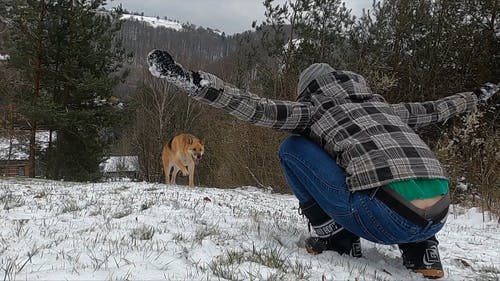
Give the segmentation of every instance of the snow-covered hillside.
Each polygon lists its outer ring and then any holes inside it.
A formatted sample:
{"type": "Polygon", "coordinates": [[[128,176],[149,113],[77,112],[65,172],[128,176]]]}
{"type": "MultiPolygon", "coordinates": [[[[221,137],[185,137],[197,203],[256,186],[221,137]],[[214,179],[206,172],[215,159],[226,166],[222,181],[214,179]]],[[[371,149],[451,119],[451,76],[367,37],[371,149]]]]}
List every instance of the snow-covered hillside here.
{"type": "Polygon", "coordinates": [[[173,29],[177,31],[179,31],[183,28],[181,24],[177,22],[172,21],[158,18],[154,17],[150,17],[137,15],[123,14],[125,15],[122,15],[121,19],[128,20],[133,20],[142,21],[148,23],[150,26],[155,27],[163,27],[173,29]]]}
{"type": "MultiPolygon", "coordinates": [[[[402,266],[398,247],[375,244],[362,240],[364,258],[357,259],[330,252],[315,256],[308,254],[301,245],[308,234],[305,219],[297,213],[298,202],[293,196],[274,194],[250,187],[227,190],[211,188],[193,188],[157,184],[122,182],[87,184],[24,179],[0,179],[0,248],[0,279],[5,280],[424,280],[417,274],[409,272],[402,266]]],[[[496,219],[487,218],[484,222],[481,215],[476,209],[466,210],[455,206],[444,229],[439,234],[441,255],[446,271],[445,280],[498,280],[500,273],[500,229],[496,219]]]]}
{"type": "MultiPolygon", "coordinates": [[[[162,27],[179,31],[183,30],[183,28],[182,24],[174,21],[162,19],[155,17],[151,17],[136,15],[125,14],[121,16],[122,21],[123,20],[132,20],[144,22],[146,23],[153,28],[162,27]]],[[[206,29],[220,36],[223,36],[223,32],[217,29],[208,28],[206,29]]]]}

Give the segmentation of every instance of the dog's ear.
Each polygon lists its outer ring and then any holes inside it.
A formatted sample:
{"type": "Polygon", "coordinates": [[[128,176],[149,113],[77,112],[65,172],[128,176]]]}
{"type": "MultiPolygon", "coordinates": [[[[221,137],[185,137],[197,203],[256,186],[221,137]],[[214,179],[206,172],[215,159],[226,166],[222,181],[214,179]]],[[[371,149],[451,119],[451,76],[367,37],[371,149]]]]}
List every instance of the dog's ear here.
{"type": "Polygon", "coordinates": [[[187,143],[188,144],[190,145],[193,144],[193,138],[190,136],[189,135],[186,141],[187,143]]]}
{"type": "Polygon", "coordinates": [[[199,139],[200,144],[205,145],[205,140],[203,139],[199,139]]]}

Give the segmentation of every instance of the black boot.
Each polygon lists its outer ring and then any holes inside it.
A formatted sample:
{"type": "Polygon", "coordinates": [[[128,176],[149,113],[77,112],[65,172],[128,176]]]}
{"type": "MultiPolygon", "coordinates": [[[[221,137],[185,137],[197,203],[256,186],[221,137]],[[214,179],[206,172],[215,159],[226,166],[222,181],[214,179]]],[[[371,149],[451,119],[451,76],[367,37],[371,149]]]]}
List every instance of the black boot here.
{"type": "Polygon", "coordinates": [[[432,279],[440,278],[444,276],[443,268],[440,259],[438,248],[438,241],[434,236],[426,240],[420,242],[401,244],[398,245],[402,255],[404,266],[412,271],[422,273],[424,277],[432,279]]]}
{"type": "Polygon", "coordinates": [[[327,250],[337,251],[340,254],[346,254],[355,257],[361,257],[362,255],[361,251],[360,238],[333,221],[321,208],[315,201],[314,203],[301,206],[302,212],[308,219],[310,224],[313,228],[318,237],[308,237],[305,241],[305,247],[308,252],[312,254],[319,254],[327,250]]]}
{"type": "Polygon", "coordinates": [[[342,231],[337,234],[331,236],[326,238],[316,237],[310,237],[305,240],[305,246],[307,251],[312,254],[319,254],[326,250],[330,250],[335,251],[342,255],[343,254],[350,255],[354,257],[362,257],[360,238],[356,236],[347,230],[343,229],[342,231]]]}

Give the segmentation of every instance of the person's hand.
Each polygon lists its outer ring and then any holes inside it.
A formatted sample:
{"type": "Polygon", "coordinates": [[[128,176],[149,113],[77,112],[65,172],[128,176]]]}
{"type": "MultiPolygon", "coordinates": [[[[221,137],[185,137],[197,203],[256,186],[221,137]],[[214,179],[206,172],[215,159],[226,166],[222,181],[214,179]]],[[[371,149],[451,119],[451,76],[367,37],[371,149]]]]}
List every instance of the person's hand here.
{"type": "Polygon", "coordinates": [[[147,57],[147,62],[149,66],[149,70],[152,75],[158,78],[165,79],[178,87],[190,92],[198,90],[200,87],[200,81],[202,80],[200,74],[197,72],[186,70],[179,64],[174,61],[172,57],[168,52],[160,50],[152,50],[147,57]]]}
{"type": "Polygon", "coordinates": [[[493,95],[499,91],[500,87],[500,83],[496,84],[488,82],[483,85],[479,88],[474,91],[474,93],[477,97],[480,104],[486,104],[488,99],[492,97],[493,95]]]}

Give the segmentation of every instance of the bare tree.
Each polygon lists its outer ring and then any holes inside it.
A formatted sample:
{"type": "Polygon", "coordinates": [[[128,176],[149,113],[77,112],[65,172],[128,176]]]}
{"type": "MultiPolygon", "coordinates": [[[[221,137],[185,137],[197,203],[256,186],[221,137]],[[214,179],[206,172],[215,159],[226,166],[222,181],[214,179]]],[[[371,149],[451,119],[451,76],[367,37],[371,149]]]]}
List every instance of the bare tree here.
{"type": "Polygon", "coordinates": [[[164,145],[175,135],[181,132],[191,132],[194,120],[201,116],[201,105],[189,100],[187,96],[183,93],[179,93],[176,88],[170,85],[164,80],[155,78],[145,73],[143,85],[141,89],[134,98],[134,103],[136,104],[134,124],[126,137],[131,143],[133,150],[138,154],[139,158],[140,175],[144,180],[151,181],[160,181],[162,176],[161,157],[161,152],[164,145]]]}

